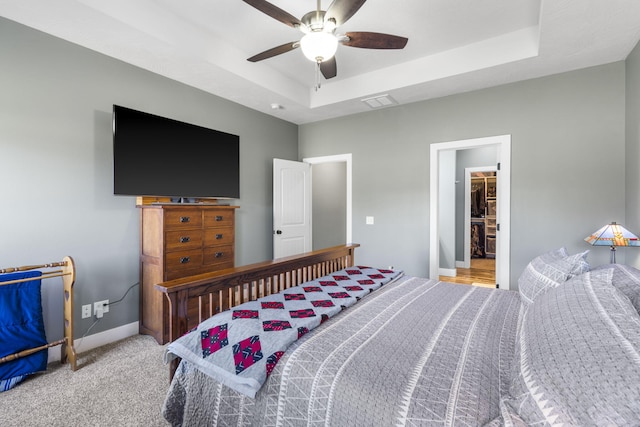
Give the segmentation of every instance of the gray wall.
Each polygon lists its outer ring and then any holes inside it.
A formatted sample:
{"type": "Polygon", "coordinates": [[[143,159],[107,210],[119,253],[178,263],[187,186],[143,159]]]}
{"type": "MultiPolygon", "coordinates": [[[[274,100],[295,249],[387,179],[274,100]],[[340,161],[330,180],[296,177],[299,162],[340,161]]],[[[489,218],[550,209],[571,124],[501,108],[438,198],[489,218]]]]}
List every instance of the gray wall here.
{"type": "MultiPolygon", "coordinates": [[[[81,320],[80,305],[103,299],[118,300],[139,278],[139,219],[134,197],[113,196],[111,116],[112,104],[118,104],[239,135],[241,149],[241,199],[237,200],[236,263],[240,265],[272,258],[271,224],[272,220],[271,189],[272,157],[297,160],[297,126],[260,113],[75,45],[0,18],[0,156],[0,187],[3,198],[0,214],[0,266],[6,267],[58,260],[67,255],[73,256],[77,264],[75,299],[76,336],[82,335],[91,323],[91,319],[81,320]]],[[[92,329],[93,333],[138,321],[138,292],[136,288],[92,329]]],[[[45,312],[50,339],[61,334],[61,293],[45,292],[45,312]]]]}
{"type": "Polygon", "coordinates": [[[328,163],[318,163],[312,165],[312,238],[313,250],[344,244],[346,240],[346,162],[332,162],[328,163]]]}
{"type": "MultiPolygon", "coordinates": [[[[638,44],[626,60],[626,150],[625,154],[626,188],[626,212],[625,227],[640,236],[640,108],[640,44],[638,44]]],[[[627,254],[627,262],[640,268],[640,248],[624,248],[617,251],[617,256],[621,253],[627,254]]]]}
{"type": "Polygon", "coordinates": [[[589,247],[582,239],[610,220],[625,221],[625,176],[623,160],[625,153],[625,62],[610,64],[428,101],[299,126],[299,156],[310,157],[349,152],[353,153],[353,240],[363,245],[356,253],[358,263],[383,266],[394,265],[412,275],[427,276],[429,255],[429,147],[431,143],[507,134],[512,134],[511,223],[511,286],[516,289],[516,280],[528,262],[541,252],[564,246],[573,252],[591,249],[589,259],[595,266],[608,261],[607,249],[589,247]],[[375,215],[376,223],[373,227],[364,225],[365,215],[375,215]],[[325,135],[338,135],[329,140],[325,135]]]}

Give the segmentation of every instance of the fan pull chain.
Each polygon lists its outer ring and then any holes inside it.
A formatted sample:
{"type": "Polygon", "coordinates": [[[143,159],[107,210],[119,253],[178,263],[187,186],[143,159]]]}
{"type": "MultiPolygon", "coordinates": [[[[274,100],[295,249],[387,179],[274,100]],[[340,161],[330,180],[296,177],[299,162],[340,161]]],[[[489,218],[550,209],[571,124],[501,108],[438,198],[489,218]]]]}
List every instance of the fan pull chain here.
{"type": "Polygon", "coordinates": [[[321,88],[320,75],[321,69],[320,71],[321,62],[319,61],[316,62],[315,81],[315,86],[314,88],[316,92],[321,88]]]}

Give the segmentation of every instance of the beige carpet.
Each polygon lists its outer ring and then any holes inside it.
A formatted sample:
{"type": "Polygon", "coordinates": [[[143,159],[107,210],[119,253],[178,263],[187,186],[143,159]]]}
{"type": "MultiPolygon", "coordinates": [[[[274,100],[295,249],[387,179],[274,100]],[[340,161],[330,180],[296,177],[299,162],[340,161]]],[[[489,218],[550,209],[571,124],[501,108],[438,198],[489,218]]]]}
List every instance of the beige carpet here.
{"type": "Polygon", "coordinates": [[[62,365],[58,362],[50,364],[46,373],[34,375],[7,392],[0,393],[0,427],[17,426],[168,426],[167,422],[162,418],[161,409],[168,386],[168,366],[163,364],[162,357],[164,347],[157,344],[154,339],[148,336],[137,335],[115,343],[80,354],[78,371],[72,372],[68,365],[62,365]]]}

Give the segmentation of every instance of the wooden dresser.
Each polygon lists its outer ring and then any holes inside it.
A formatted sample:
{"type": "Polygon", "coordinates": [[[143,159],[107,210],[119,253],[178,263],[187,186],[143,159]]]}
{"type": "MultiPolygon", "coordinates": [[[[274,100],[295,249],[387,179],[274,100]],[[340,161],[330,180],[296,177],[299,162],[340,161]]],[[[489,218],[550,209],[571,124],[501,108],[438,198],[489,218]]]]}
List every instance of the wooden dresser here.
{"type": "Polygon", "coordinates": [[[140,333],[154,336],[158,343],[163,344],[169,340],[168,303],[163,294],[154,288],[155,284],[182,277],[234,267],[234,239],[235,223],[234,214],[237,206],[161,204],[140,205],[141,276],[140,297],[140,333]]]}

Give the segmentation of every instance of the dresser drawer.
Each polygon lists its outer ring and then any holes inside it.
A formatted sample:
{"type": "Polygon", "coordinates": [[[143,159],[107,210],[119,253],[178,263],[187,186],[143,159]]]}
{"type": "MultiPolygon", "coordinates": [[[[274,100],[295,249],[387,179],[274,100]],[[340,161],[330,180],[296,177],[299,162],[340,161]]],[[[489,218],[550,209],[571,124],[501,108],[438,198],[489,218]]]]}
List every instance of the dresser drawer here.
{"type": "Polygon", "coordinates": [[[168,231],[165,234],[165,239],[166,251],[171,251],[193,249],[201,248],[203,241],[203,234],[202,230],[194,229],[184,229],[186,230],[168,231]]]}
{"type": "Polygon", "coordinates": [[[183,229],[190,228],[202,228],[202,215],[201,210],[185,208],[183,209],[176,209],[166,210],[164,218],[165,226],[165,230],[183,229]]]}
{"type": "Polygon", "coordinates": [[[204,227],[233,227],[234,223],[234,211],[224,210],[210,209],[212,210],[204,210],[204,227]]]}
{"type": "Polygon", "coordinates": [[[229,263],[232,268],[234,261],[234,251],[232,245],[227,245],[225,246],[208,247],[204,249],[204,257],[203,261],[204,265],[209,266],[216,264],[229,263]]]}
{"type": "Polygon", "coordinates": [[[180,270],[180,271],[195,268],[202,266],[203,260],[203,254],[202,249],[197,249],[193,250],[168,252],[165,255],[166,269],[175,271],[180,270]]]}
{"type": "Polygon", "coordinates": [[[200,274],[206,272],[201,265],[197,268],[193,268],[174,270],[167,270],[165,275],[166,279],[164,280],[171,280],[183,278],[194,275],[200,274]]]}
{"type": "Polygon", "coordinates": [[[222,228],[209,228],[204,230],[204,246],[213,246],[228,245],[232,245],[234,241],[234,229],[231,227],[226,227],[222,228]]]}

